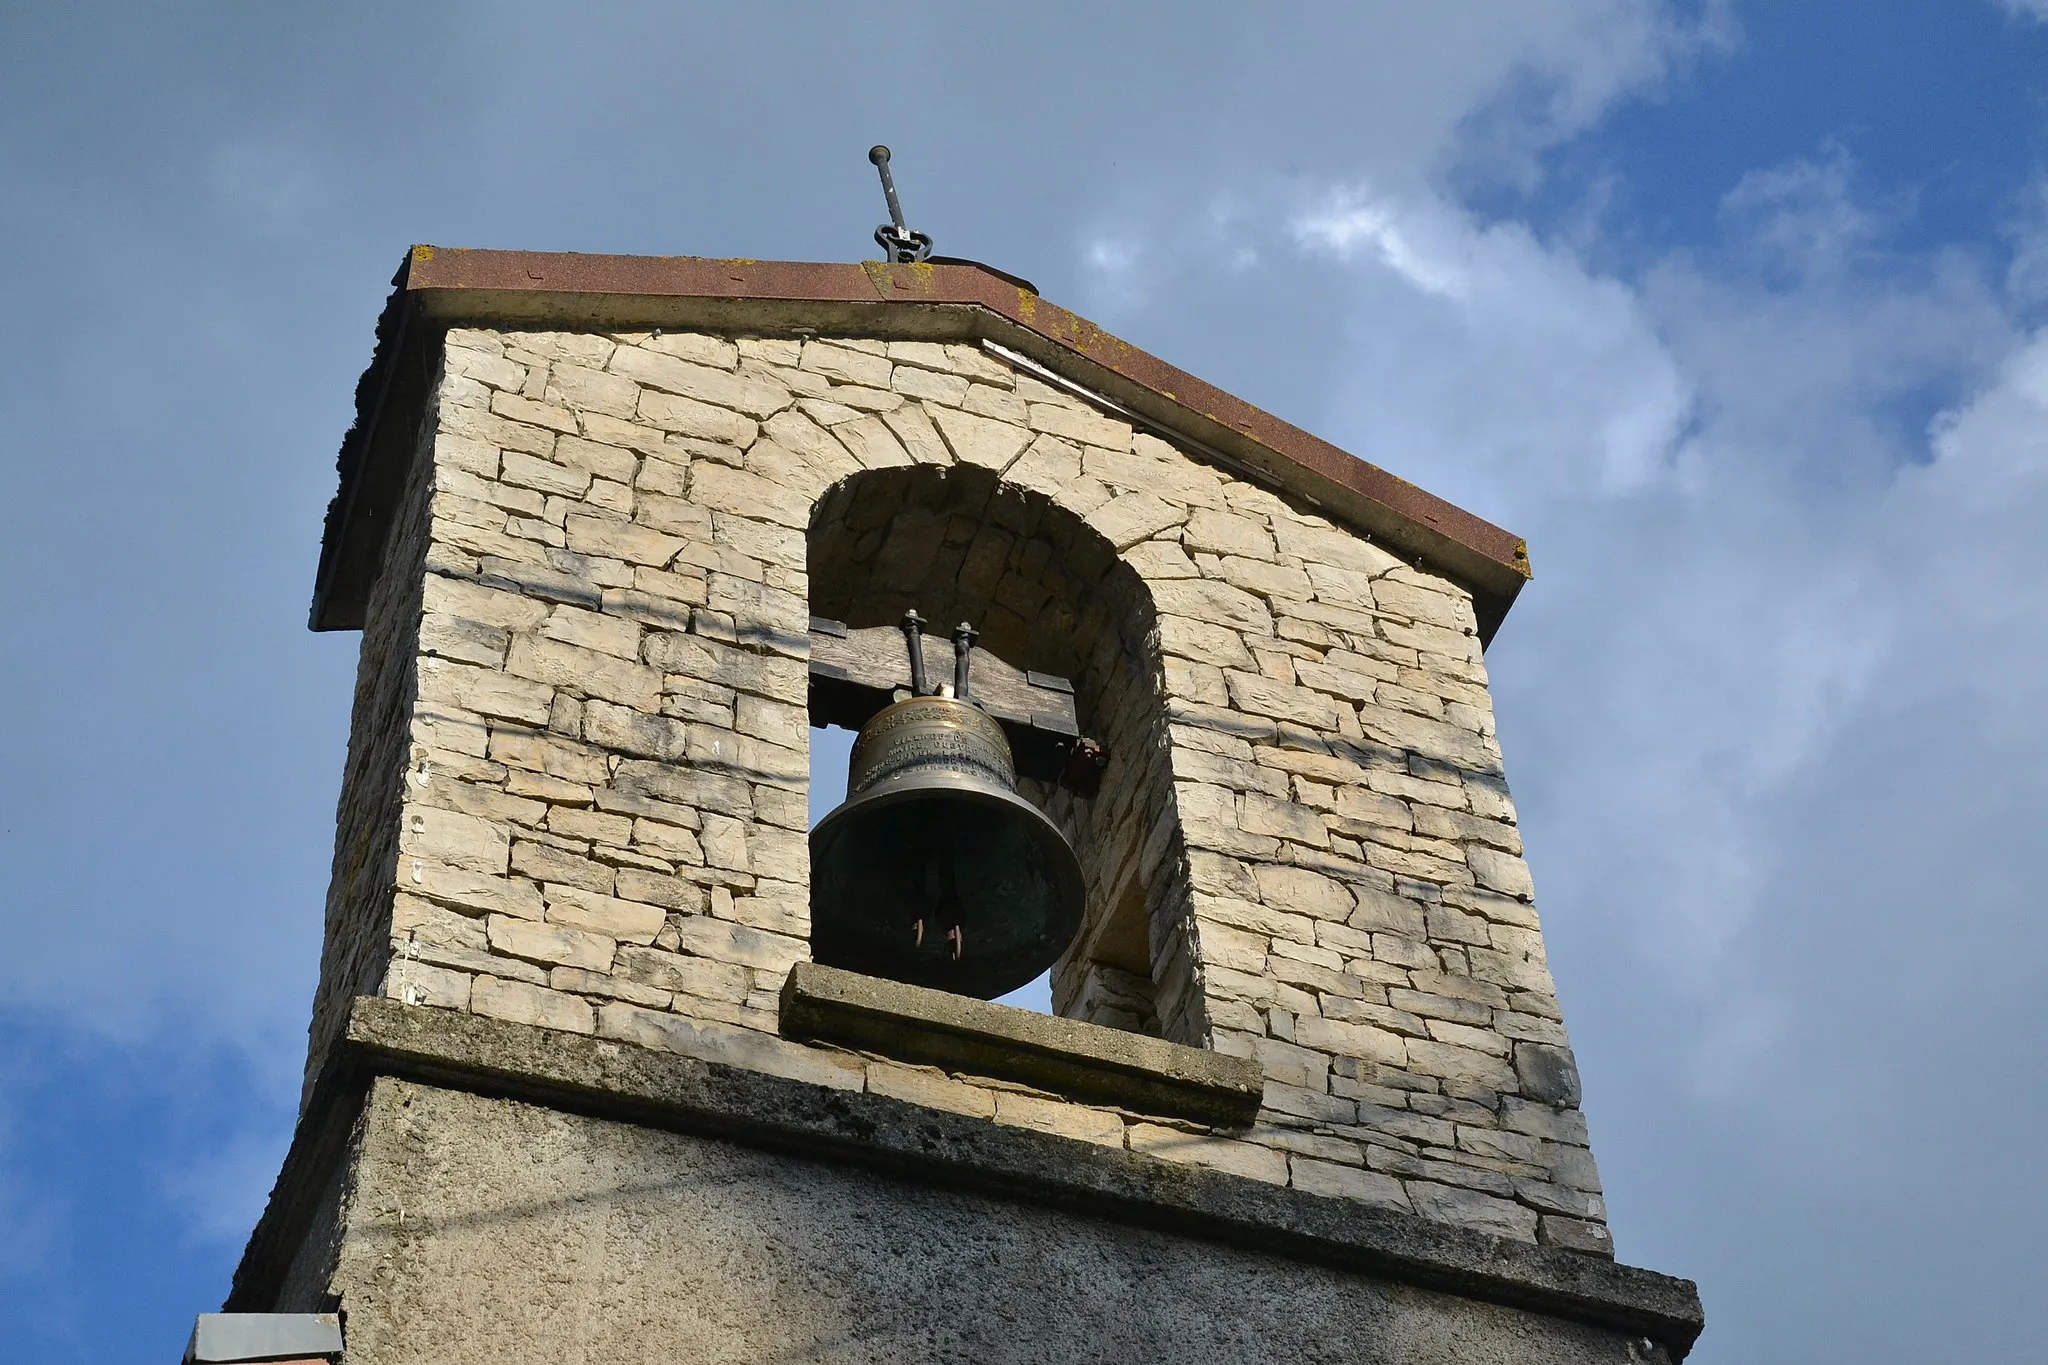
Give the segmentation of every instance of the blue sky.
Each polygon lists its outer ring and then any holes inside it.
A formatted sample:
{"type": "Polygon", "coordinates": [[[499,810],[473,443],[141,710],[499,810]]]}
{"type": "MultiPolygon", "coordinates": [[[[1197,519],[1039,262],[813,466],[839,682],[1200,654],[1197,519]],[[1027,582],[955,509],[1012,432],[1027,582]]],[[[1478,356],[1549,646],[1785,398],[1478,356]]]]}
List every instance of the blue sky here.
{"type": "Polygon", "coordinates": [[[0,473],[0,867],[0,1310],[10,1359],[171,1358],[196,1312],[216,1306],[288,1139],[318,943],[356,640],[304,631],[321,515],[383,288],[407,243],[856,260],[881,209],[865,147],[891,142],[908,215],[948,252],[991,260],[1143,347],[1529,537],[1537,574],[1490,653],[1502,731],[1623,1259],[1700,1279],[1710,1318],[1702,1363],[2026,1359],[2047,1108],[2048,952],[2034,848],[2048,791],[2048,594],[2035,567],[2048,498],[2048,13],[2041,0],[1730,4],[1589,0],[1387,2],[1258,11],[1212,6],[647,6],[17,6],[0,14],[0,473]]]}

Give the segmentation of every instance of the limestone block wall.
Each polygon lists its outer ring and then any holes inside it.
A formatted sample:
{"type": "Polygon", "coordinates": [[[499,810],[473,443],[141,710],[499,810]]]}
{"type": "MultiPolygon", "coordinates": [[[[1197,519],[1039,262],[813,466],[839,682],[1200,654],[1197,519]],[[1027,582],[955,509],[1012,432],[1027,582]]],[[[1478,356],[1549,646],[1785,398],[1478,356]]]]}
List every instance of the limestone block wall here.
{"type": "Polygon", "coordinates": [[[1320,515],[964,343],[456,329],[448,334],[420,457],[371,608],[343,808],[313,1066],[350,995],[365,991],[798,1075],[1586,1251],[1607,1252],[1603,1207],[1500,759],[1468,593],[1320,515]],[[1063,962],[1057,992],[1063,1011],[1259,1059],[1270,1081],[1257,1125],[1225,1133],[779,1039],[775,998],[790,964],[807,956],[807,616],[895,613],[912,603],[940,621],[972,609],[988,646],[1014,663],[1075,677],[1083,729],[1108,739],[1114,758],[1098,799],[1034,791],[1091,860],[1091,917],[1138,916],[1136,957],[1063,962]]]}

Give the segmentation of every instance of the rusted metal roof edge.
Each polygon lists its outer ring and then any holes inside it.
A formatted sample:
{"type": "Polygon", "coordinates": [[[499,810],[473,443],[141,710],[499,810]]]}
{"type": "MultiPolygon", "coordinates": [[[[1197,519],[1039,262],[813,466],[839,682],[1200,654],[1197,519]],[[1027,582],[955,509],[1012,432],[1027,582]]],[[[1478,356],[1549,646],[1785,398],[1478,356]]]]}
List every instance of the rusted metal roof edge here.
{"type": "MultiPolygon", "coordinates": [[[[782,333],[839,329],[900,339],[995,341],[1194,442],[1212,447],[1274,485],[1462,583],[1474,593],[1482,641],[1489,640],[1530,573],[1522,539],[1158,359],[978,266],[815,263],[450,249],[413,247],[397,291],[438,328],[468,322],[620,328],[687,327],[782,333]]],[[[360,389],[354,470],[344,447],[341,491],[330,520],[314,608],[315,630],[357,626],[367,583],[354,592],[342,581],[344,566],[360,554],[362,528],[348,526],[352,474],[364,476],[380,415],[364,403],[378,391],[371,377],[398,364],[394,351],[417,336],[396,337],[380,324],[379,354],[360,389]]]]}

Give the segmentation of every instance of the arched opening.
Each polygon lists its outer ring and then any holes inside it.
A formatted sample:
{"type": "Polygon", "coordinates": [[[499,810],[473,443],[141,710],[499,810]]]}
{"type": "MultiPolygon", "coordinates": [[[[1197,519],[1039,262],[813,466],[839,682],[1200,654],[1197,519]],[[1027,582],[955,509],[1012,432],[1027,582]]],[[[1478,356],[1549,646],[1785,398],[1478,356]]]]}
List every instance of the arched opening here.
{"type": "MultiPolygon", "coordinates": [[[[853,629],[893,625],[912,607],[935,623],[971,622],[982,632],[978,647],[1010,665],[1070,680],[1080,732],[1102,743],[1110,755],[1098,789],[1088,797],[1054,781],[1023,779],[1018,792],[1058,823],[1081,859],[1087,891],[1087,913],[1073,949],[1052,969],[1046,1006],[1063,1015],[1199,1043],[1204,1033],[1187,942],[1187,893],[1167,759],[1163,687],[1150,593],[1099,532],[1045,495],[1003,484],[992,471],[970,466],[919,465],[863,471],[833,485],[817,502],[807,540],[811,611],[853,629]]],[[[829,738],[814,745],[816,778],[843,781],[846,741],[829,738]]],[[[841,789],[813,793],[813,819],[833,805],[841,789]]]]}

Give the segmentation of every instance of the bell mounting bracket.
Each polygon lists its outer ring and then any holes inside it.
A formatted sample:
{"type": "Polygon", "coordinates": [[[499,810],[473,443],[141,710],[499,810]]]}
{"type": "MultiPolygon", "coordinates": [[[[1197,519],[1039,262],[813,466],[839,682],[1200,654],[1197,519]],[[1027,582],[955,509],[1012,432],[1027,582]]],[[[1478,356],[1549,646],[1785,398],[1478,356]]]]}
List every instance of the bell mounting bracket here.
{"type": "Polygon", "coordinates": [[[1062,786],[1085,798],[1094,796],[1110,756],[1099,742],[1081,735],[1077,723],[1074,689],[1069,679],[1013,667],[994,655],[973,650],[977,632],[965,622],[956,628],[949,643],[925,634],[925,621],[912,611],[898,625],[856,628],[823,618],[810,618],[810,723],[858,729],[901,694],[936,695],[943,689],[931,680],[952,675],[951,694],[978,707],[1000,724],[1010,742],[1018,775],[1062,786]],[[952,659],[943,658],[945,643],[952,644],[952,659]]]}

